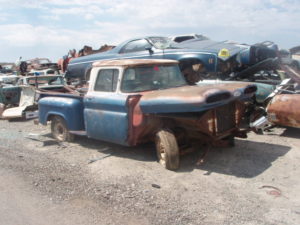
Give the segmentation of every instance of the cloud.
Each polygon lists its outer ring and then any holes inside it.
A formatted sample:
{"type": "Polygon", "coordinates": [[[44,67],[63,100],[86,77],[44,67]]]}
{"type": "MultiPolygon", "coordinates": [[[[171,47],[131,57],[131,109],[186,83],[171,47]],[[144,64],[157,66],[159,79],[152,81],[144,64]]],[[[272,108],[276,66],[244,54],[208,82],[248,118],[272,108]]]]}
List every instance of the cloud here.
{"type": "Polygon", "coordinates": [[[14,47],[32,47],[38,44],[58,45],[62,45],[70,40],[68,36],[61,34],[59,34],[57,30],[46,27],[40,26],[33,26],[29,24],[15,24],[11,25],[0,25],[0,33],[2,34],[0,37],[0,41],[14,47]]]}
{"type": "Polygon", "coordinates": [[[0,22],[4,22],[8,20],[10,16],[9,13],[3,12],[0,10],[0,22]]]}
{"type": "Polygon", "coordinates": [[[191,0],[187,1],[175,0],[130,0],[124,1],[118,0],[15,0],[0,0],[1,7],[0,14],[0,45],[6,48],[48,48],[57,52],[57,57],[61,54],[62,50],[66,52],[70,48],[79,48],[86,44],[95,48],[105,43],[110,44],[117,44],[129,38],[147,35],[175,35],[187,33],[201,33],[217,40],[234,40],[245,43],[253,43],[266,40],[273,40],[283,47],[289,47],[299,44],[300,28],[300,2],[296,0],[250,0],[246,1],[228,0],[224,4],[216,0],[191,0]],[[14,17],[19,18],[17,21],[14,17]],[[41,18],[41,20],[34,19],[41,18]]]}
{"type": "Polygon", "coordinates": [[[40,26],[35,26],[28,24],[13,24],[9,25],[0,25],[0,32],[2,35],[0,36],[1,50],[0,61],[13,61],[21,55],[26,59],[37,57],[48,57],[55,61],[67,53],[69,49],[81,49],[84,45],[88,45],[97,48],[104,44],[116,44],[119,42],[112,43],[113,38],[106,36],[100,29],[81,30],[59,29],[54,27],[40,26]]]}

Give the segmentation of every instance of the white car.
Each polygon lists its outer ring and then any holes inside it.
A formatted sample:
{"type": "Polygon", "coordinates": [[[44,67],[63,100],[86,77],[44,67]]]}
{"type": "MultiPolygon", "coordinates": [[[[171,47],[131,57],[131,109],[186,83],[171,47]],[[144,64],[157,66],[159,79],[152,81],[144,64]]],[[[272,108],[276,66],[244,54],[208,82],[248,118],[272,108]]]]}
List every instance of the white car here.
{"type": "Polygon", "coordinates": [[[28,76],[32,76],[39,75],[37,76],[48,75],[59,75],[58,71],[56,70],[54,70],[50,68],[46,69],[40,70],[31,70],[28,74],[28,76]]]}

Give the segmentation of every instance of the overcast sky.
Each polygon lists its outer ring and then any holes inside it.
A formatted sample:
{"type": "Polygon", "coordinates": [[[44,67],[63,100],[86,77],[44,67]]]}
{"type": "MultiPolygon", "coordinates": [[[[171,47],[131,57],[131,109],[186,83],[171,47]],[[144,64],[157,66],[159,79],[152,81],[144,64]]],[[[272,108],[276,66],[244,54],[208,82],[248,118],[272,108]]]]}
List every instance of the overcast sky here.
{"type": "Polygon", "coordinates": [[[97,49],[104,44],[118,44],[130,38],[153,35],[169,36],[192,33],[204,34],[214,40],[233,40],[238,42],[252,44],[268,40],[274,41],[281,48],[289,48],[300,44],[300,0],[249,0],[245,1],[237,0],[189,0],[185,1],[181,0],[0,0],[0,61],[14,61],[21,55],[25,60],[36,57],[47,57],[54,61],[66,54],[70,48],[81,49],[85,44],[97,49]]]}

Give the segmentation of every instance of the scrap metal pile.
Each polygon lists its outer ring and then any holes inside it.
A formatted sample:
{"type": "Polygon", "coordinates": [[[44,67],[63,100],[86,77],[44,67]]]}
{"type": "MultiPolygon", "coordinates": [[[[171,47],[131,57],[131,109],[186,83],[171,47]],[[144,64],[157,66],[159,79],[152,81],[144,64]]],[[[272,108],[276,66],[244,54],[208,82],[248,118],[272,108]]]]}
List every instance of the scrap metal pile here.
{"type": "Polygon", "coordinates": [[[87,45],[77,52],[72,50],[55,64],[43,57],[24,61],[20,60],[10,67],[1,66],[0,85],[0,118],[5,119],[38,117],[41,123],[52,122],[52,135],[60,141],[71,140],[72,135],[78,134],[126,145],[134,145],[147,141],[155,140],[159,160],[168,169],[178,169],[179,163],[178,152],[191,146],[185,146],[193,142],[209,145],[225,145],[232,144],[235,137],[246,137],[247,132],[252,131],[262,133],[274,126],[300,127],[300,46],[288,50],[280,50],[274,42],[267,41],[251,45],[228,41],[218,42],[201,35],[181,35],[169,38],[153,36],[131,39],[117,46],[104,45],[96,51],[87,45]],[[105,121],[114,125],[101,124],[105,121]],[[118,121],[119,125],[112,121],[118,121]],[[114,127],[120,127],[119,131],[114,127]]]}

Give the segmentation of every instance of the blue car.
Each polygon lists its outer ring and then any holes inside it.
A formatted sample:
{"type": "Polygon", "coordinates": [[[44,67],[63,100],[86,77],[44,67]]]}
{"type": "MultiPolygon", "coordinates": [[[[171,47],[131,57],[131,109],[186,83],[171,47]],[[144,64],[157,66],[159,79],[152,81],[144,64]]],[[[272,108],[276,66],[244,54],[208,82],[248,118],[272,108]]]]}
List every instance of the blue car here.
{"type": "Polygon", "coordinates": [[[73,59],[69,64],[66,73],[66,79],[79,78],[82,80],[89,80],[90,73],[93,62],[101,60],[114,59],[170,59],[179,61],[180,69],[187,78],[192,77],[191,83],[196,83],[191,72],[198,75],[198,81],[201,79],[210,77],[210,79],[220,78],[223,79],[231,73],[234,72],[239,72],[243,69],[251,72],[255,71],[269,62],[261,62],[265,60],[258,61],[254,66],[253,59],[258,57],[253,51],[253,47],[240,47],[235,45],[225,44],[212,47],[203,47],[201,43],[197,40],[192,40],[180,45],[172,41],[167,37],[152,36],[152,37],[135,38],[124,42],[113,49],[105,52],[86,56],[73,59]],[[248,69],[255,67],[257,69],[248,69]]]}
{"type": "Polygon", "coordinates": [[[208,73],[214,73],[218,71],[218,55],[209,51],[205,51],[194,49],[183,49],[172,47],[172,43],[169,38],[165,37],[146,37],[142,38],[138,38],[129,40],[119,45],[113,49],[107,52],[90,55],[73,59],[69,64],[67,69],[66,76],[67,79],[74,78],[79,78],[87,80],[89,79],[92,63],[96,61],[110,59],[169,59],[178,60],[180,63],[180,69],[183,70],[189,67],[194,64],[200,64],[202,70],[208,73]]]}

